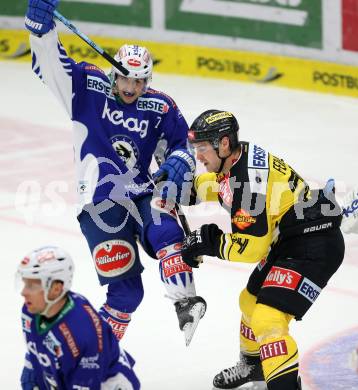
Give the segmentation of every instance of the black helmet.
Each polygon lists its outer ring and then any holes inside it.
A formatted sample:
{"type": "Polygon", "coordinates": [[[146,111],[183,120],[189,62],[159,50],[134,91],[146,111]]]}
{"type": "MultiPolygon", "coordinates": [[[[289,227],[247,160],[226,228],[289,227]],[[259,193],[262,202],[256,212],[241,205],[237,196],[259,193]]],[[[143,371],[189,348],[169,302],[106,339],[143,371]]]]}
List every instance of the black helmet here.
{"type": "Polygon", "coordinates": [[[237,149],[238,143],[238,134],[239,126],[236,119],[232,113],[225,111],[211,109],[204,112],[197,117],[190,128],[188,135],[189,142],[193,143],[197,142],[206,141],[210,142],[215,150],[218,149],[220,140],[225,136],[229,136],[231,150],[237,149]]]}

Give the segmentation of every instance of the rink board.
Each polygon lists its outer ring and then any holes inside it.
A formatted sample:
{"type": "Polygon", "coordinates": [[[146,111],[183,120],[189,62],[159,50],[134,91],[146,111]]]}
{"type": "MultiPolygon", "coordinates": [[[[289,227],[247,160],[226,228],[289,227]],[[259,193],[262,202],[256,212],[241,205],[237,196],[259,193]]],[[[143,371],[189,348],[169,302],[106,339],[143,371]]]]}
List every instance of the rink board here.
{"type": "MultiPolygon", "coordinates": [[[[141,41],[136,41],[136,43],[147,46],[152,53],[155,61],[155,70],[164,73],[218,78],[274,85],[311,91],[358,97],[358,67],[289,57],[243,51],[210,48],[197,46],[141,41]]],[[[0,30],[0,58],[4,60],[31,61],[27,31],[0,30]]],[[[93,63],[101,67],[108,67],[108,63],[84,42],[72,34],[61,34],[61,40],[69,55],[77,61],[85,61],[93,63]]],[[[118,47],[127,42],[134,43],[129,40],[108,38],[93,36],[93,40],[112,55],[114,55],[118,47]]]]}

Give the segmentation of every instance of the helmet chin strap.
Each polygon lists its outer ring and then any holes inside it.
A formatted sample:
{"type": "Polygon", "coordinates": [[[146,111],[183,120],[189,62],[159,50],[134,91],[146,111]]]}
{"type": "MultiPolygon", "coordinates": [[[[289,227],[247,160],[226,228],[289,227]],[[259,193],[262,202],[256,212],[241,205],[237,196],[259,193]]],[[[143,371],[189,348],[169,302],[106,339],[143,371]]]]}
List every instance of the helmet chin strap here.
{"type": "Polygon", "coordinates": [[[46,317],[48,316],[48,313],[50,309],[51,309],[53,305],[62,299],[65,294],[66,293],[64,293],[60,295],[60,296],[53,300],[48,300],[47,295],[45,298],[46,303],[47,303],[45,308],[40,314],[46,317]]]}
{"type": "MultiPolygon", "coordinates": [[[[227,159],[233,155],[234,152],[235,151],[230,149],[230,151],[229,155],[225,156],[226,157],[221,157],[219,153],[219,148],[217,144],[217,147],[214,147],[214,151],[215,150],[218,157],[221,161],[219,169],[215,172],[218,173],[222,172],[222,170],[227,159]]],[[[238,157],[238,160],[241,156],[241,150],[240,148],[240,153],[238,157]]]]}
{"type": "Polygon", "coordinates": [[[41,313],[40,311],[40,315],[47,316],[49,311],[53,305],[60,301],[65,295],[67,291],[65,291],[63,290],[61,294],[56,298],[52,300],[51,301],[48,297],[49,289],[45,289],[44,299],[45,299],[46,304],[45,308],[41,313]]]}
{"type": "Polygon", "coordinates": [[[211,143],[213,148],[215,151],[218,157],[221,161],[219,169],[215,172],[218,173],[222,172],[222,170],[227,159],[228,158],[234,153],[231,150],[229,155],[225,157],[221,157],[219,153],[219,148],[220,140],[217,138],[211,143]]]}
{"type": "Polygon", "coordinates": [[[226,161],[232,154],[232,153],[231,151],[229,155],[225,157],[221,157],[219,154],[219,152],[218,147],[216,150],[215,148],[218,157],[221,161],[219,169],[215,172],[218,173],[222,172],[222,170],[226,161]]]}

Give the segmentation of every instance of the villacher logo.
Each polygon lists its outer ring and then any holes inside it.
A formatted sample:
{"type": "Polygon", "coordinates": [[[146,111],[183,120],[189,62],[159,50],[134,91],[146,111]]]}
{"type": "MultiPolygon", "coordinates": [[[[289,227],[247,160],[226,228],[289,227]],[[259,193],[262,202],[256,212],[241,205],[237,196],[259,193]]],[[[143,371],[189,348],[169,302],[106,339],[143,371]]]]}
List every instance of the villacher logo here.
{"type": "Polygon", "coordinates": [[[111,240],[100,244],[96,246],[93,252],[93,257],[95,264],[96,269],[98,273],[102,276],[109,277],[120,275],[126,272],[133,266],[135,258],[135,253],[134,249],[131,244],[123,240],[111,240]]]}

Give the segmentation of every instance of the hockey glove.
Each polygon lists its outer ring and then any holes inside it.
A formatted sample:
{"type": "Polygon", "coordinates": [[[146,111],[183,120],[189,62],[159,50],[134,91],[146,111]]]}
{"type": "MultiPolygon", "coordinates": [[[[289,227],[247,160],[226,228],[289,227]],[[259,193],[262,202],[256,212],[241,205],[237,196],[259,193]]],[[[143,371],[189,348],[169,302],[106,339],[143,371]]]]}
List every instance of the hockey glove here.
{"type": "Polygon", "coordinates": [[[41,35],[45,34],[51,30],[54,26],[53,14],[55,10],[59,0],[29,0],[27,11],[25,19],[25,27],[32,32],[37,35],[41,35]]]}
{"type": "Polygon", "coordinates": [[[191,267],[198,268],[199,264],[196,258],[202,255],[217,256],[220,237],[224,232],[215,224],[204,224],[201,228],[194,231],[185,237],[181,251],[182,255],[183,261],[191,267]]]}
{"type": "Polygon", "coordinates": [[[174,151],[154,174],[153,177],[156,182],[160,178],[166,177],[165,178],[166,181],[164,190],[162,194],[162,199],[173,198],[179,203],[183,183],[185,180],[190,181],[195,171],[195,167],[196,167],[194,158],[187,150],[183,149],[179,149],[174,151]]]}

